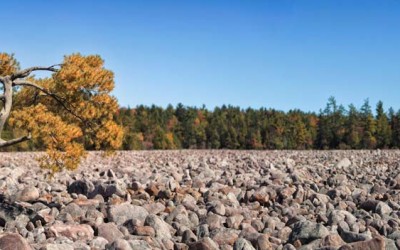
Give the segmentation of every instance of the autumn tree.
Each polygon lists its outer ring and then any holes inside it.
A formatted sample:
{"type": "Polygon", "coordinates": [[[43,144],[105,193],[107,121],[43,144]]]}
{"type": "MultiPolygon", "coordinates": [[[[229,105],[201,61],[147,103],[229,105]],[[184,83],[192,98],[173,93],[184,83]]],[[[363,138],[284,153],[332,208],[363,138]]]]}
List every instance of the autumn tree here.
{"type": "Polygon", "coordinates": [[[305,124],[302,119],[301,112],[302,111],[296,110],[291,110],[288,114],[288,124],[286,132],[287,136],[287,148],[290,149],[305,149],[307,146],[307,132],[305,124]]]}
{"type": "Polygon", "coordinates": [[[86,56],[75,54],[65,57],[62,64],[45,67],[32,67],[21,70],[15,56],[0,52],[0,89],[3,93],[0,97],[1,101],[0,122],[0,138],[3,138],[2,133],[7,122],[14,129],[24,134],[20,137],[7,140],[0,139],[0,148],[20,143],[36,137],[46,149],[47,154],[40,159],[40,166],[51,169],[52,173],[65,169],[73,170],[77,167],[81,159],[85,154],[85,147],[96,149],[116,149],[121,146],[123,135],[123,130],[113,119],[114,114],[118,111],[118,104],[116,99],[109,94],[114,88],[113,73],[109,70],[105,69],[103,60],[98,55],[86,56]],[[51,76],[44,78],[36,78],[33,74],[38,71],[44,71],[51,72],[51,76]]]}

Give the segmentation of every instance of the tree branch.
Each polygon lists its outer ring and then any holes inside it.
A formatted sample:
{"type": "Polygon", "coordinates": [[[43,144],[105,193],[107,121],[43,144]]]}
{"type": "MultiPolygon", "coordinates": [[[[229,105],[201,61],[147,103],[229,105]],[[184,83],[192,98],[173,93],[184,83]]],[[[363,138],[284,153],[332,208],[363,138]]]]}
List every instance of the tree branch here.
{"type": "Polygon", "coordinates": [[[22,70],[16,72],[11,75],[11,80],[13,80],[27,77],[28,76],[34,71],[47,71],[56,72],[58,71],[57,66],[61,66],[61,64],[56,64],[48,67],[44,67],[38,66],[29,68],[22,70]]]}
{"type": "Polygon", "coordinates": [[[26,141],[31,139],[31,134],[28,134],[28,135],[18,138],[6,141],[1,139],[0,140],[0,148],[3,147],[9,146],[26,141]]]}
{"type": "Polygon", "coordinates": [[[72,115],[77,118],[82,122],[86,124],[85,120],[81,117],[73,112],[66,104],[62,97],[59,96],[40,86],[32,82],[24,80],[16,80],[14,81],[13,82],[13,87],[16,86],[23,86],[32,87],[37,89],[41,91],[47,95],[51,97],[56,101],[68,112],[72,115]]]}

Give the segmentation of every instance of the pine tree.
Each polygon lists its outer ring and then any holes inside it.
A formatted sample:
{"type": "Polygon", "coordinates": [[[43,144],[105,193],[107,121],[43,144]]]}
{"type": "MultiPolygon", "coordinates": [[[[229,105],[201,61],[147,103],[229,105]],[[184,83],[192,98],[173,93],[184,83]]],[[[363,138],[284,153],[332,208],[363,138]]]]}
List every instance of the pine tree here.
{"type": "Polygon", "coordinates": [[[366,149],[372,149],[376,147],[376,137],[375,139],[376,126],[374,118],[372,114],[371,107],[369,104],[369,100],[367,98],[364,102],[363,106],[361,108],[361,122],[363,127],[362,144],[363,148],[366,149]]]}
{"type": "Polygon", "coordinates": [[[346,128],[345,141],[348,146],[353,149],[357,149],[361,147],[361,141],[363,130],[361,126],[360,115],[356,108],[353,104],[350,104],[346,123],[346,128]]]}
{"type": "Polygon", "coordinates": [[[400,110],[396,111],[398,112],[396,114],[392,108],[389,109],[389,114],[391,129],[392,133],[391,142],[391,146],[394,148],[400,148],[400,110]]]}
{"type": "Polygon", "coordinates": [[[377,103],[376,112],[376,131],[375,135],[377,143],[377,147],[380,148],[387,148],[390,146],[391,140],[391,133],[392,133],[388,118],[385,112],[384,112],[382,100],[377,103]]]}

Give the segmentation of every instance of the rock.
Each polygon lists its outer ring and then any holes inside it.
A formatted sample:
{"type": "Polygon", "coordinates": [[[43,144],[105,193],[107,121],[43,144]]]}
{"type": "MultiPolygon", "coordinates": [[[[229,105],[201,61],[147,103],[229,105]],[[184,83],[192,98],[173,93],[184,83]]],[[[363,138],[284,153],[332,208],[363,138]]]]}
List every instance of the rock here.
{"type": "Polygon", "coordinates": [[[281,240],[278,238],[271,236],[268,235],[270,234],[263,234],[266,235],[269,241],[273,246],[273,244],[277,245],[281,245],[282,244],[282,240],[281,240]]]}
{"type": "Polygon", "coordinates": [[[385,250],[385,241],[383,238],[379,237],[369,240],[365,241],[361,241],[348,244],[341,247],[337,250],[381,250],[385,250]]]}
{"type": "Polygon", "coordinates": [[[156,233],[154,229],[155,228],[153,228],[149,226],[140,226],[138,225],[133,228],[132,234],[142,236],[146,236],[155,237],[156,233]]]}
{"type": "Polygon", "coordinates": [[[384,215],[388,215],[393,211],[391,207],[387,204],[381,201],[376,205],[375,211],[382,216],[384,215]]]}
{"type": "MultiPolygon", "coordinates": [[[[72,202],[82,208],[97,207],[100,203],[101,202],[97,199],[89,199],[81,197],[79,197],[72,202]]],[[[101,201],[104,202],[104,201],[105,200],[101,201]]],[[[102,196],[101,198],[103,198],[102,196]]]]}
{"type": "Polygon", "coordinates": [[[156,214],[156,215],[161,213],[164,212],[165,208],[166,208],[165,205],[162,204],[158,202],[154,203],[152,203],[143,205],[143,207],[147,210],[149,214],[156,214]]]}
{"type": "Polygon", "coordinates": [[[330,234],[323,238],[320,245],[322,247],[328,247],[326,246],[334,247],[338,248],[339,247],[345,244],[346,244],[338,234],[330,234]]]}
{"type": "Polygon", "coordinates": [[[108,248],[107,246],[106,249],[113,250],[133,250],[131,249],[137,250],[141,249],[145,250],[149,250],[153,249],[151,247],[146,241],[142,240],[130,240],[128,241],[123,239],[119,239],[111,243],[108,248]]]}
{"type": "Polygon", "coordinates": [[[211,237],[215,243],[216,242],[219,245],[230,245],[232,246],[234,244],[238,237],[238,233],[232,230],[228,230],[223,229],[219,230],[215,230],[211,233],[211,237]]]}
{"type": "Polygon", "coordinates": [[[286,165],[290,168],[294,168],[292,167],[296,166],[296,164],[295,160],[291,159],[292,158],[287,158],[286,161],[286,165]]]}
{"type": "Polygon", "coordinates": [[[314,240],[323,238],[328,235],[330,234],[327,228],[323,226],[323,225],[319,223],[315,223],[308,221],[301,221],[293,224],[293,230],[289,237],[289,242],[296,242],[294,241],[299,240],[303,243],[301,244],[306,244],[314,240]]]}
{"type": "Polygon", "coordinates": [[[155,215],[153,215],[151,214],[146,217],[144,224],[146,226],[151,226],[155,231],[156,237],[159,238],[163,239],[164,238],[169,239],[173,236],[171,234],[169,225],[165,222],[155,215]]]}
{"type": "Polygon", "coordinates": [[[252,246],[250,242],[243,238],[239,238],[239,240],[238,238],[234,244],[234,245],[233,249],[236,250],[254,250],[256,249],[252,246]]]}
{"type": "Polygon", "coordinates": [[[398,174],[397,174],[395,178],[391,180],[390,184],[390,188],[395,189],[400,189],[400,173],[398,174]]]}
{"type": "Polygon", "coordinates": [[[90,243],[90,247],[93,249],[105,249],[107,244],[109,243],[105,238],[101,237],[95,237],[90,243]]]}
{"type": "Polygon", "coordinates": [[[116,224],[112,222],[108,223],[104,223],[98,226],[98,236],[103,238],[107,240],[109,242],[113,242],[117,240],[118,239],[123,238],[124,235],[121,232],[118,228],[116,224]]]}
{"type": "Polygon", "coordinates": [[[192,250],[219,250],[219,247],[212,239],[208,237],[205,237],[200,240],[196,242],[189,245],[189,249],[192,250]]]}
{"type": "Polygon", "coordinates": [[[240,206],[240,204],[238,200],[236,195],[234,193],[230,192],[227,194],[227,198],[229,202],[229,203],[232,207],[236,207],[240,206]]]}
{"type": "Polygon", "coordinates": [[[94,192],[95,188],[94,184],[91,181],[85,180],[79,180],[71,183],[67,188],[68,193],[73,194],[71,193],[82,194],[88,197],[90,196],[88,195],[94,192]]]}
{"type": "Polygon", "coordinates": [[[147,241],[143,240],[130,240],[128,241],[130,248],[128,249],[141,250],[149,250],[153,249],[152,247],[147,241]]]}
{"type": "Polygon", "coordinates": [[[370,234],[364,233],[357,233],[346,230],[339,228],[338,232],[341,237],[345,242],[350,243],[360,241],[364,241],[371,240],[372,238],[370,234]]]}
{"type": "Polygon", "coordinates": [[[110,250],[130,250],[132,249],[128,241],[123,239],[119,239],[115,241],[108,245],[107,244],[105,249],[110,250]]]}
{"type": "Polygon", "coordinates": [[[365,201],[360,204],[360,208],[361,208],[367,211],[375,211],[377,206],[379,202],[380,201],[374,200],[368,200],[366,201],[365,201]]]}
{"type": "Polygon", "coordinates": [[[282,250],[296,250],[296,247],[291,244],[287,244],[283,246],[282,250]]]}
{"type": "Polygon", "coordinates": [[[191,230],[188,229],[184,231],[182,235],[182,242],[188,245],[189,245],[197,241],[198,240],[197,237],[191,230]]]}
{"type": "Polygon", "coordinates": [[[146,189],[144,190],[151,196],[157,196],[160,191],[158,186],[154,183],[150,183],[146,189]]]}
{"type": "Polygon", "coordinates": [[[110,184],[100,182],[95,184],[95,188],[94,191],[88,194],[88,197],[91,198],[99,194],[105,198],[106,199],[110,199],[108,198],[115,196],[113,195],[120,197],[125,196],[126,192],[125,193],[126,187],[125,183],[119,182],[114,183],[110,184]]]}
{"type": "Polygon", "coordinates": [[[260,220],[258,219],[256,219],[252,221],[251,224],[251,225],[256,231],[261,232],[262,232],[262,231],[265,227],[264,223],[260,220]]]}
{"type": "Polygon", "coordinates": [[[228,228],[238,229],[241,223],[244,218],[241,214],[236,214],[238,215],[234,215],[227,218],[226,223],[228,228]]]}
{"type": "Polygon", "coordinates": [[[279,190],[278,195],[279,195],[281,199],[285,200],[286,199],[291,198],[296,191],[296,188],[294,187],[284,187],[279,190]]]}
{"type": "Polygon", "coordinates": [[[344,158],[342,159],[337,163],[336,163],[335,167],[339,169],[347,168],[351,166],[352,163],[351,162],[348,158],[344,158]]]}
{"type": "Polygon", "coordinates": [[[127,203],[123,203],[123,204],[111,206],[108,211],[108,217],[111,222],[115,222],[117,225],[121,225],[127,221],[127,220],[134,219],[142,221],[144,221],[148,215],[148,214],[147,210],[142,207],[133,205],[127,203]]]}
{"type": "Polygon", "coordinates": [[[397,249],[395,241],[386,238],[385,241],[385,250],[397,250],[398,248],[397,249]]]}
{"type": "Polygon", "coordinates": [[[329,196],[324,194],[319,193],[315,193],[311,196],[311,200],[317,199],[318,200],[322,203],[324,204],[328,204],[330,201],[331,200],[329,196]]]}
{"type": "Polygon", "coordinates": [[[54,225],[49,228],[50,232],[52,232],[56,237],[63,236],[75,241],[78,240],[90,240],[94,238],[94,230],[89,225],[85,224],[81,225],[54,225]]]}
{"type": "MultiPolygon", "coordinates": [[[[258,243],[257,242],[258,236],[259,238],[260,233],[259,233],[251,226],[247,226],[243,228],[239,235],[239,238],[243,238],[249,241],[254,244],[258,243]]],[[[242,226],[244,226],[243,224],[242,226]]]]}
{"type": "Polygon", "coordinates": [[[398,230],[396,231],[395,231],[388,236],[389,239],[395,240],[400,239],[400,231],[398,230]]]}
{"type": "Polygon", "coordinates": [[[47,244],[43,247],[39,249],[41,250],[74,250],[74,246],[73,245],[65,244],[67,243],[63,243],[59,244],[47,244]]]}
{"type": "Polygon", "coordinates": [[[175,243],[174,246],[174,250],[189,250],[189,246],[183,243],[175,243]]]}
{"type": "Polygon", "coordinates": [[[161,242],[162,242],[162,246],[166,249],[169,250],[174,250],[174,242],[172,240],[168,239],[162,239],[161,242]]]}
{"type": "Polygon", "coordinates": [[[209,226],[209,229],[212,230],[221,228],[222,218],[222,217],[216,214],[210,213],[207,216],[207,217],[206,221],[209,226]]]}
{"type": "Polygon", "coordinates": [[[24,202],[32,202],[38,200],[40,194],[38,189],[34,187],[25,187],[17,196],[16,200],[24,202]]]}
{"type": "MultiPolygon", "coordinates": [[[[43,225],[54,222],[55,218],[55,215],[57,215],[57,212],[55,212],[51,209],[50,208],[46,208],[37,212],[36,216],[32,218],[32,220],[30,221],[34,222],[38,220],[40,220],[42,224],[43,225]]],[[[54,209],[56,209],[55,207],[54,209]]]]}
{"type": "Polygon", "coordinates": [[[38,233],[36,237],[35,242],[40,243],[44,243],[46,240],[46,234],[45,236],[44,232],[40,233],[38,233]]]}
{"type": "Polygon", "coordinates": [[[344,210],[334,210],[329,214],[328,218],[328,222],[330,225],[334,224],[338,224],[339,222],[344,221],[348,224],[351,225],[355,223],[356,223],[356,217],[349,212],[344,210]]]}
{"type": "Polygon", "coordinates": [[[196,234],[199,239],[202,238],[211,236],[209,234],[209,226],[206,224],[201,224],[203,225],[199,225],[196,230],[196,234]]]}
{"type": "Polygon", "coordinates": [[[318,239],[314,240],[308,243],[309,244],[302,245],[297,249],[302,250],[309,250],[320,249],[321,239],[318,239]]]}
{"type": "Polygon", "coordinates": [[[224,216],[225,214],[225,208],[224,204],[220,203],[222,202],[218,202],[212,207],[211,211],[216,214],[219,215],[224,216]]]}
{"type": "Polygon", "coordinates": [[[78,221],[78,223],[83,216],[84,218],[85,212],[81,207],[74,203],[70,203],[65,208],[64,207],[60,213],[60,217],[66,214],[70,214],[74,221],[78,221]]]}
{"type": "Polygon", "coordinates": [[[287,242],[292,231],[293,230],[289,227],[286,226],[284,227],[280,230],[279,229],[278,236],[283,242],[287,242]]]}
{"type": "Polygon", "coordinates": [[[14,233],[6,233],[0,235],[0,249],[9,250],[15,249],[22,250],[32,250],[32,249],[24,238],[19,235],[20,234],[14,233]]]}
{"type": "Polygon", "coordinates": [[[192,211],[196,210],[197,206],[197,201],[192,195],[188,194],[187,193],[182,201],[182,203],[188,210],[192,210],[192,211]]]}
{"type": "Polygon", "coordinates": [[[273,248],[269,240],[269,236],[266,234],[261,234],[257,239],[257,243],[256,248],[259,250],[272,250],[273,248]]]}
{"type": "Polygon", "coordinates": [[[262,187],[260,188],[254,192],[250,198],[250,201],[256,201],[263,205],[267,203],[270,199],[270,196],[268,192],[266,187],[262,187]]]}

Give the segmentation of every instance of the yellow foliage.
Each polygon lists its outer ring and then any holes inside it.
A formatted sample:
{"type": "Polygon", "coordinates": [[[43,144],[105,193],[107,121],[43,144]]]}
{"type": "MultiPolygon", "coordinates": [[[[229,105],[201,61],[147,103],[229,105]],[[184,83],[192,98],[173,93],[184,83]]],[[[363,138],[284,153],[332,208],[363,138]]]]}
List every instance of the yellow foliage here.
{"type": "MultiPolygon", "coordinates": [[[[109,94],[114,89],[113,73],[104,68],[104,63],[100,56],[83,56],[78,53],[65,57],[60,70],[54,73],[48,78],[40,79],[28,78],[29,81],[45,89],[58,97],[50,96],[36,88],[25,86],[17,91],[14,99],[15,105],[9,119],[9,123],[13,128],[31,133],[33,138],[39,138],[47,150],[47,154],[40,159],[41,166],[55,172],[65,169],[73,170],[78,166],[81,158],[85,156],[84,144],[96,149],[107,150],[114,150],[120,148],[123,140],[123,128],[114,122],[113,116],[118,110],[118,104],[116,99],[109,94]]],[[[10,58],[0,54],[0,75],[12,73],[13,67],[10,58]]]]}
{"type": "Polygon", "coordinates": [[[166,138],[168,143],[169,149],[175,149],[177,148],[174,141],[174,136],[172,132],[168,132],[166,135],[166,138]]]}
{"type": "Polygon", "coordinates": [[[48,168],[54,172],[59,171],[63,168],[71,170],[75,169],[78,165],[82,156],[84,156],[84,150],[83,145],[77,143],[74,141],[82,136],[82,130],[77,126],[73,124],[69,124],[62,120],[61,117],[49,112],[43,104],[37,104],[39,105],[22,108],[23,109],[12,112],[9,122],[11,126],[18,129],[22,129],[30,132],[33,137],[41,138],[42,141],[47,149],[47,156],[40,159],[41,167],[48,168]]]}
{"type": "Polygon", "coordinates": [[[122,144],[123,135],[123,131],[120,126],[115,123],[115,122],[111,120],[108,120],[104,122],[104,123],[101,127],[101,128],[97,130],[95,144],[96,142],[96,149],[100,149],[102,147],[110,148],[117,149],[115,148],[120,148],[122,144]]]}
{"type": "Polygon", "coordinates": [[[0,76],[2,76],[9,75],[13,73],[17,70],[19,69],[19,65],[13,55],[10,55],[6,53],[0,53],[0,76]]]}

